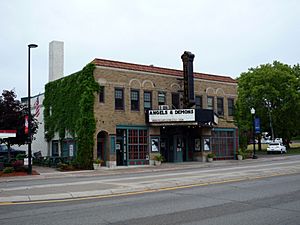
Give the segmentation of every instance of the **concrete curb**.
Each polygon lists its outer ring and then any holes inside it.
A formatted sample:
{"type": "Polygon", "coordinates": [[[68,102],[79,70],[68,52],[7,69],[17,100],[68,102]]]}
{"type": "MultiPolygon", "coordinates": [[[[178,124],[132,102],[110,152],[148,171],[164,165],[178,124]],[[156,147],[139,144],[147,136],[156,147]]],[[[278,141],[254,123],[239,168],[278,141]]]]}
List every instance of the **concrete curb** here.
{"type": "MultiPolygon", "coordinates": [[[[108,188],[108,189],[84,191],[69,191],[67,190],[61,193],[57,193],[34,195],[35,194],[26,195],[4,196],[0,198],[0,205],[12,203],[31,202],[43,201],[76,199],[81,198],[104,197],[109,197],[114,195],[127,194],[139,192],[156,191],[164,189],[180,187],[180,186],[201,185],[207,185],[211,183],[219,183],[237,180],[247,180],[260,178],[257,174],[245,176],[238,174],[234,176],[227,175],[226,177],[216,175],[199,178],[199,177],[194,178],[190,177],[186,179],[182,178],[180,181],[176,178],[170,179],[166,182],[162,181],[157,183],[134,184],[125,186],[108,188]]],[[[125,170],[105,170],[110,172],[102,174],[97,171],[88,171],[87,176],[94,176],[103,175],[107,176],[115,174],[143,173],[147,172],[184,170],[191,168],[219,168],[225,165],[242,165],[249,166],[255,162],[274,161],[280,161],[287,160],[290,158],[285,156],[285,157],[264,158],[253,160],[251,159],[240,162],[236,160],[228,161],[217,161],[213,163],[201,164],[187,164],[178,166],[164,167],[158,167],[160,168],[153,167],[133,169],[129,168],[125,170]]],[[[67,172],[62,173],[57,177],[55,173],[49,173],[37,176],[37,179],[48,179],[50,178],[81,176],[87,172],[85,171],[76,171],[71,173],[67,172]]],[[[277,174],[265,173],[267,174],[261,173],[260,177],[271,176],[277,176],[284,175],[279,172],[277,174]]],[[[0,193],[3,193],[10,188],[1,188],[0,193]]],[[[289,172],[290,174],[299,173],[298,169],[289,172]]],[[[16,190],[27,189],[27,187],[15,187],[16,190]]],[[[64,184],[54,184],[54,186],[64,186],[64,184]]],[[[13,179],[6,182],[14,181],[20,179],[13,179]]],[[[87,183],[87,181],[82,183],[87,183]]],[[[30,189],[29,185],[28,189],[30,189]]]]}

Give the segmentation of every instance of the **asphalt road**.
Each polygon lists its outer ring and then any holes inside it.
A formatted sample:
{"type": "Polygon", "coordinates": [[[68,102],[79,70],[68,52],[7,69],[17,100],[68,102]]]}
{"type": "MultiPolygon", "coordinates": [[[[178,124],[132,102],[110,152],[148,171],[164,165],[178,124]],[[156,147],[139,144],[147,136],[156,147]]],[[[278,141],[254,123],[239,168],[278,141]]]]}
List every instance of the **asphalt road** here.
{"type": "Polygon", "coordinates": [[[176,189],[171,191],[163,191],[118,197],[114,197],[84,200],[76,200],[64,202],[58,202],[12,205],[4,205],[0,206],[0,224],[3,225],[29,225],[40,224],[44,225],[57,224],[87,225],[91,224],[124,225],[166,225],[171,224],[190,225],[197,224],[248,225],[262,225],[300,225],[300,174],[295,174],[245,181],[210,185],[198,187],[180,189],[176,189]]]}
{"type": "Polygon", "coordinates": [[[183,168],[178,170],[174,164],[172,168],[153,170],[153,168],[145,168],[139,173],[135,170],[118,171],[122,174],[115,174],[116,171],[109,170],[105,173],[99,174],[92,171],[84,174],[80,173],[74,174],[70,177],[66,174],[60,178],[34,179],[22,178],[14,180],[0,181],[0,205],[12,202],[27,201],[25,202],[33,201],[57,199],[69,199],[93,196],[99,196],[124,193],[144,192],[148,190],[169,189],[180,186],[201,186],[209,184],[246,180],[260,179],[266,177],[295,174],[300,174],[300,157],[279,157],[273,158],[243,161],[215,162],[211,164],[208,163],[203,165],[195,164],[185,164],[183,168]],[[111,171],[113,174],[108,175],[111,171]]]}

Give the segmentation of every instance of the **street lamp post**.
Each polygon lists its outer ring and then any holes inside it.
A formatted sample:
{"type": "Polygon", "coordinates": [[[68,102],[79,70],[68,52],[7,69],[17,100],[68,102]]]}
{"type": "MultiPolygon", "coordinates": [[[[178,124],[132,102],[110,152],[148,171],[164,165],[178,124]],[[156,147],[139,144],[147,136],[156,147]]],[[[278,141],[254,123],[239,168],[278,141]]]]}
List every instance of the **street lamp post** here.
{"type": "Polygon", "coordinates": [[[271,102],[266,100],[266,104],[268,109],[269,119],[270,126],[271,132],[271,138],[273,142],[274,140],[274,132],[272,124],[271,109],[270,110],[271,106],[271,102]]]}
{"type": "Polygon", "coordinates": [[[253,157],[251,158],[256,159],[257,159],[256,153],[255,138],[255,109],[253,108],[251,108],[252,119],[253,127],[253,157]]]}
{"type": "Polygon", "coordinates": [[[28,47],[28,100],[27,98],[28,104],[28,174],[31,175],[32,173],[32,158],[31,143],[32,139],[31,134],[31,103],[30,86],[30,49],[32,48],[36,48],[39,46],[35,44],[29,44],[28,47]]]}

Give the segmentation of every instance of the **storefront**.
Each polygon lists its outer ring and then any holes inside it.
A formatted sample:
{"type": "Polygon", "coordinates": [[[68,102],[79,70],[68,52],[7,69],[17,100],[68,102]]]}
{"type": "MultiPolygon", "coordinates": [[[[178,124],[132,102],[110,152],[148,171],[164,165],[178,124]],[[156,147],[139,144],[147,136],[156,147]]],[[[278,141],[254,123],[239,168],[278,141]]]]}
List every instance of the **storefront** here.
{"type": "Polygon", "coordinates": [[[166,162],[183,162],[188,161],[201,160],[204,151],[211,151],[210,142],[212,127],[217,124],[217,120],[212,110],[194,109],[176,109],[174,110],[148,110],[147,119],[150,127],[160,127],[160,136],[151,137],[152,148],[151,146],[151,153],[160,152],[163,156],[166,162]]]}
{"type": "Polygon", "coordinates": [[[130,165],[145,165],[149,164],[149,151],[148,128],[144,126],[117,126],[116,133],[116,162],[117,166],[130,165]]]}

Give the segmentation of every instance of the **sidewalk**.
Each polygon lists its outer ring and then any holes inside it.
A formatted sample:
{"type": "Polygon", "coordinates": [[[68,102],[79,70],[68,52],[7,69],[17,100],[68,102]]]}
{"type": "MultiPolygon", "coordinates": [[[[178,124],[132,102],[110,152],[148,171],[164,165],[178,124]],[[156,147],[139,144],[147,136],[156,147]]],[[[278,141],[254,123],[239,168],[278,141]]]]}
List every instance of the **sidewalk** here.
{"type": "MultiPolygon", "coordinates": [[[[63,172],[59,171],[54,168],[37,166],[33,166],[33,170],[37,171],[40,175],[24,176],[0,177],[0,182],[6,182],[28,180],[50,179],[53,178],[78,177],[89,177],[105,175],[105,176],[114,175],[128,174],[153,172],[166,171],[172,171],[197,168],[209,168],[220,167],[228,165],[233,165],[246,164],[264,161],[272,161],[285,160],[290,157],[294,157],[296,156],[267,155],[265,156],[259,156],[259,158],[254,160],[250,159],[242,160],[243,161],[235,160],[221,160],[213,161],[212,163],[204,162],[190,161],[192,162],[170,163],[163,163],[159,166],[151,166],[147,165],[139,166],[119,166],[114,168],[102,167],[97,170],[87,170],[71,171],[63,172]]],[[[1,191],[0,196],[1,198],[1,191]]]]}
{"type": "MultiPolygon", "coordinates": [[[[218,180],[225,180],[224,171],[227,172],[227,179],[231,179],[235,177],[241,176],[234,166],[248,167],[255,171],[257,165],[263,165],[269,163],[282,163],[289,164],[289,161],[300,160],[300,156],[278,156],[274,157],[261,157],[255,160],[249,159],[241,161],[236,160],[218,161],[211,163],[195,162],[173,163],[164,163],[160,166],[141,166],[119,167],[112,169],[104,167],[98,170],[75,171],[69,172],[60,172],[52,168],[34,167],[41,175],[18,177],[10,177],[0,178],[0,205],[13,202],[26,202],[46,200],[69,199],[96,196],[104,196],[153,190],[175,187],[179,185],[190,185],[194,183],[205,182],[210,182],[218,180]],[[229,170],[237,172],[235,176],[229,170]]],[[[294,170],[298,171],[297,166],[294,170]]]]}

